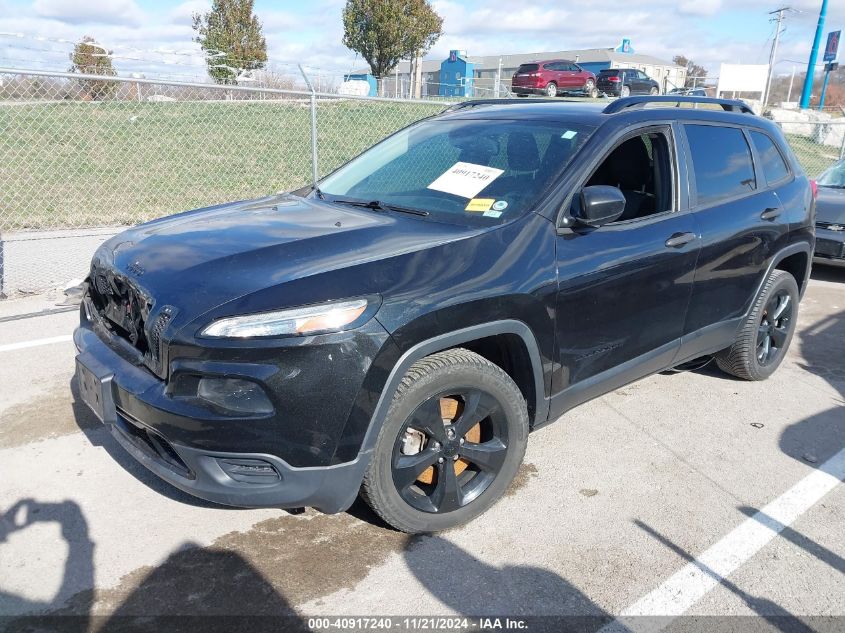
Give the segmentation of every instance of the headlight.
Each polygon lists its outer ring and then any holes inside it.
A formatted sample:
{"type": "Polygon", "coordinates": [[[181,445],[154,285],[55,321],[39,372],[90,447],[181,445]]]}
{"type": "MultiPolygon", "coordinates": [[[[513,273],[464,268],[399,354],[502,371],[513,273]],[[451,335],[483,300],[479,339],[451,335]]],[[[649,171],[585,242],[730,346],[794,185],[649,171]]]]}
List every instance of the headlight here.
{"type": "Polygon", "coordinates": [[[238,338],[295,335],[311,334],[319,332],[336,331],[352,323],[364,313],[368,304],[367,300],[360,299],[299,308],[224,318],[213,322],[201,332],[202,336],[221,338],[238,338]]]}

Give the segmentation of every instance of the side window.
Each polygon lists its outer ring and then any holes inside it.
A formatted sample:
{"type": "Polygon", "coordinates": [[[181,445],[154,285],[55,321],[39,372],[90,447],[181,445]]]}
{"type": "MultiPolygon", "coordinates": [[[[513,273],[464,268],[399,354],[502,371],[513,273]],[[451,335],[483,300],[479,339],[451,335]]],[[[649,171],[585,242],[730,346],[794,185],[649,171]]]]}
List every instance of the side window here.
{"type": "Polygon", "coordinates": [[[587,181],[586,186],[607,185],[619,188],[625,196],[626,202],[625,209],[618,221],[632,220],[673,210],[673,173],[669,139],[663,132],[653,131],[635,136],[624,141],[615,148],[593,173],[587,181]]]}
{"type": "Polygon", "coordinates": [[[774,142],[768,135],[761,132],[751,131],[751,138],[759,156],[762,164],[762,171],[768,184],[771,185],[780,181],[789,176],[789,170],[780,152],[774,142]]]}
{"type": "Polygon", "coordinates": [[[751,192],[756,189],[756,185],[750,149],[741,130],[737,128],[694,124],[684,126],[691,151],[697,194],[698,205],[706,205],[724,199],[751,192]]]}

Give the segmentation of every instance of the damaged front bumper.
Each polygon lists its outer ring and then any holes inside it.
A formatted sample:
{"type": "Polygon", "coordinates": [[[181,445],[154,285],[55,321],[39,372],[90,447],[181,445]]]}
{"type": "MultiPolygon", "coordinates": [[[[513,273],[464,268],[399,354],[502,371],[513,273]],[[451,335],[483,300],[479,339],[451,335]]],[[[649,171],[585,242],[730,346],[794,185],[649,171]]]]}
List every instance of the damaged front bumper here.
{"type": "Polygon", "coordinates": [[[295,508],[309,506],[327,513],[343,511],[354,502],[369,459],[369,453],[362,453],[353,461],[332,465],[309,467],[294,467],[276,455],[260,452],[223,451],[201,446],[188,446],[165,436],[162,430],[200,424],[207,427],[243,424],[248,427],[250,422],[231,419],[190,402],[178,402],[167,394],[166,384],[138,362],[137,353],[127,342],[118,339],[107,343],[91,328],[81,325],[73,335],[78,352],[76,371],[81,398],[108,427],[115,438],[134,458],[158,476],[181,490],[205,500],[230,506],[295,508]]]}

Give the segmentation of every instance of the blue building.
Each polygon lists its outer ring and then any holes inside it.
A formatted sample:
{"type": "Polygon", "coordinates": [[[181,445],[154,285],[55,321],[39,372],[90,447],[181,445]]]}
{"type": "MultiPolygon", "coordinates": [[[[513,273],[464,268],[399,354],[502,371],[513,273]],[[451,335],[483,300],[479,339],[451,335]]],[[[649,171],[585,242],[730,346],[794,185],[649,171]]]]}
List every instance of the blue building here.
{"type": "Polygon", "coordinates": [[[350,74],[344,75],[344,81],[366,81],[369,86],[369,91],[366,96],[378,96],[378,83],[376,78],[371,73],[354,73],[350,74]]]}
{"type": "Polygon", "coordinates": [[[439,96],[468,97],[473,96],[474,63],[468,60],[465,51],[451,50],[449,57],[440,64],[439,83],[439,96]]]}

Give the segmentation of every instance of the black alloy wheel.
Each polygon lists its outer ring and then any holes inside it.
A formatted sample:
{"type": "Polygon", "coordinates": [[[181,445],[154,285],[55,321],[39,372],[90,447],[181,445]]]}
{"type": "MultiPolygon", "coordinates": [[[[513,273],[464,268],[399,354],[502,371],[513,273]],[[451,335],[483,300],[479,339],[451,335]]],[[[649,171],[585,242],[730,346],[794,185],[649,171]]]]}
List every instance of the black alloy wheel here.
{"type": "Polygon", "coordinates": [[[798,315],[798,305],[800,294],[797,280],[792,274],[784,270],[772,270],[738,332],[733,344],[715,355],[716,362],[723,371],[742,379],[755,381],[767,379],[783,361],[795,331],[798,315]]]}
{"type": "Polygon", "coordinates": [[[482,514],[503,496],[516,475],[526,450],[529,426],[528,410],[524,395],[508,374],[499,366],[468,349],[452,348],[420,359],[410,367],[400,383],[375,443],[361,489],[361,496],[383,520],[398,530],[410,533],[436,532],[463,524],[482,514]]]}
{"type": "Polygon", "coordinates": [[[486,490],[502,469],[508,449],[508,434],[507,421],[500,405],[492,395],[479,389],[468,388],[432,397],[417,408],[407,421],[394,446],[392,471],[394,484],[402,497],[409,505],[424,512],[439,513],[454,511],[468,504],[486,490]]]}
{"type": "Polygon", "coordinates": [[[775,361],[784,350],[792,325],[793,301],[787,290],[783,289],[769,297],[763,312],[761,322],[758,328],[757,341],[757,359],[760,365],[764,367],[775,361]]]}

